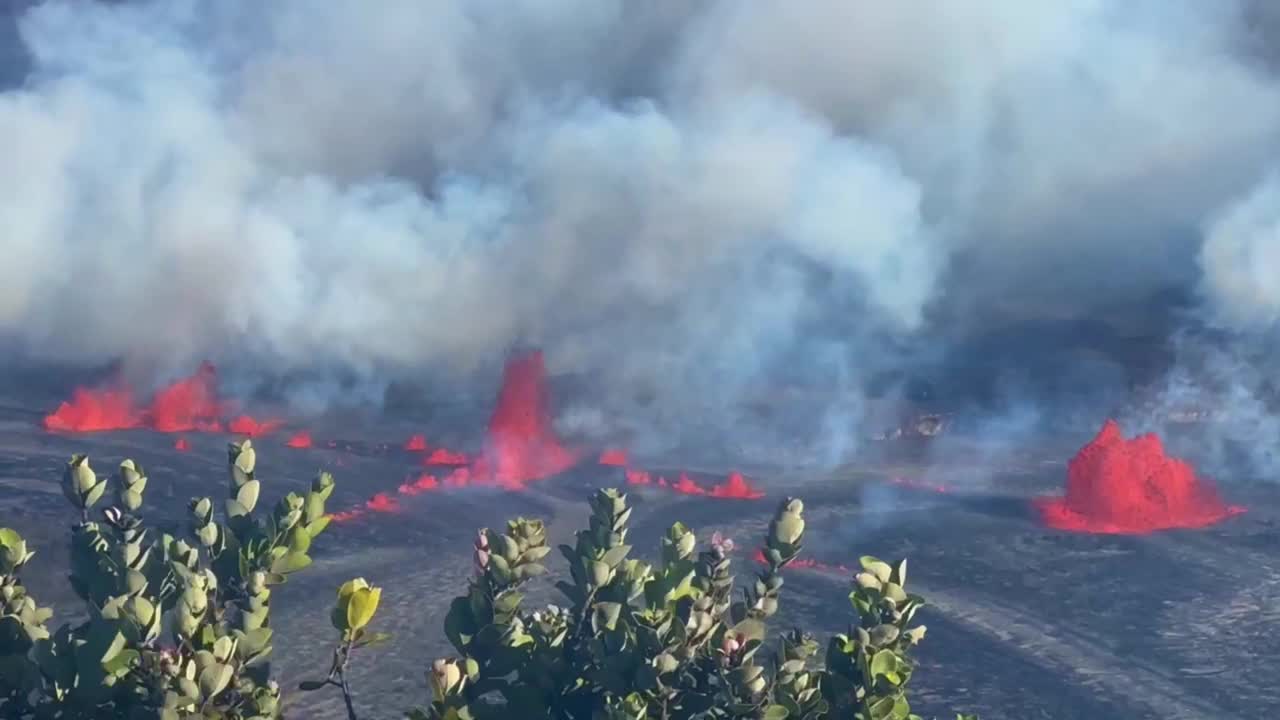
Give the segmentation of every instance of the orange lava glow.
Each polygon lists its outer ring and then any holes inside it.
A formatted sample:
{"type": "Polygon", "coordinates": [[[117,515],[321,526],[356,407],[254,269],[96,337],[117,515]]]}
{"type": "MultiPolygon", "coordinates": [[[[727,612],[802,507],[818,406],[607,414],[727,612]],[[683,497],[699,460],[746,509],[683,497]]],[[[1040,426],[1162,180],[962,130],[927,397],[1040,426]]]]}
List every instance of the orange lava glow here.
{"type": "Polygon", "coordinates": [[[609,466],[626,466],[630,463],[628,454],[625,450],[617,449],[607,449],[601,453],[598,462],[599,464],[609,466]]]}
{"type": "Polygon", "coordinates": [[[427,450],[428,446],[424,435],[418,434],[414,434],[404,443],[404,450],[412,452],[422,452],[427,450]]]}
{"type": "Polygon", "coordinates": [[[271,433],[278,429],[282,423],[274,420],[259,421],[250,416],[240,415],[231,420],[226,427],[230,433],[252,437],[260,437],[271,433]]]}
{"type": "Polygon", "coordinates": [[[312,448],[313,443],[312,436],[306,431],[300,431],[291,436],[284,444],[288,447],[298,449],[312,448]]]}
{"type": "Polygon", "coordinates": [[[444,448],[438,448],[434,450],[422,460],[422,464],[426,466],[459,466],[469,464],[469,459],[464,453],[452,451],[444,448]]]}
{"type": "MultiPolygon", "coordinates": [[[[61,403],[57,409],[44,418],[44,427],[50,431],[69,432],[92,432],[131,429],[143,427],[166,433],[189,432],[221,432],[225,428],[221,419],[229,408],[217,396],[217,374],[213,365],[205,363],[192,375],[182,378],[159,390],[145,406],[139,404],[132,389],[116,383],[104,388],[75,388],[71,400],[61,403]]],[[[259,421],[246,415],[232,420],[226,428],[232,433],[251,436],[260,436],[275,429],[280,424],[275,421],[259,421]]]]}

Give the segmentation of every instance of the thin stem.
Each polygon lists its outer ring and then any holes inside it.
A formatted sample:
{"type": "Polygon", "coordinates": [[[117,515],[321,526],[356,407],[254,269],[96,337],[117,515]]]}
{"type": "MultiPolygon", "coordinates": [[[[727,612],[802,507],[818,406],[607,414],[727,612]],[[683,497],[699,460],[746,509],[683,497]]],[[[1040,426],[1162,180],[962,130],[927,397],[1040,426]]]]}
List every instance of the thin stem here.
{"type": "Polygon", "coordinates": [[[344,700],[346,707],[349,720],[358,720],[353,704],[352,699],[345,672],[340,672],[340,686],[342,690],[344,700]]]}
{"type": "Polygon", "coordinates": [[[341,689],[349,720],[358,720],[354,706],[346,673],[347,665],[349,661],[352,648],[352,643],[349,639],[340,649],[340,659],[336,666],[338,682],[337,685],[341,689]]]}

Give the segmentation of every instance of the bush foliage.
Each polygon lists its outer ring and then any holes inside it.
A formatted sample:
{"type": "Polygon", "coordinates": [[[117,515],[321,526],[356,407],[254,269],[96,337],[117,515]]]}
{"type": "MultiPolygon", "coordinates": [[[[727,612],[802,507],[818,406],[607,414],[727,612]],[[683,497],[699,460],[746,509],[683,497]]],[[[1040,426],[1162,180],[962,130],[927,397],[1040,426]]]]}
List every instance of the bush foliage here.
{"type": "MultiPolygon", "coordinates": [[[[444,630],[458,656],[436,660],[427,673],[431,702],[408,713],[413,720],[487,720],[491,718],[547,718],[619,720],[706,718],[905,720],[913,717],[907,693],[915,667],[910,651],[924,638],[925,626],[913,623],[924,599],[906,591],[907,565],[863,556],[849,596],[854,619],[848,631],[830,638],[823,653],[817,640],[797,628],[770,640],[768,621],[777,613],[785,569],[801,552],[805,526],[803,502],[789,497],[780,504],[766,532],[762,567],[735,600],[730,554],[733,543],[715,535],[701,552],[693,532],[678,522],[662,537],[656,564],[634,557],[628,539],[631,510],[626,494],[602,488],[590,500],[590,526],[558,549],[569,565],[569,577],[555,584],[566,602],[529,610],[520,587],[548,571],[543,562],[552,552],[542,522],[521,518],[508,522],[504,532],[482,529],[474,544],[475,574],[449,608],[444,630]]],[[[140,517],[147,474],[130,459],[121,463],[112,482],[95,474],[86,456],[76,454],[67,464],[61,488],[81,517],[72,529],[70,583],[85,605],[87,619],[49,630],[52,613],[28,594],[19,576],[34,554],[15,530],[0,531],[0,717],[51,719],[124,718],[253,720],[282,717],[281,691],[266,662],[272,650],[271,589],[310,564],[309,546],[326,528],[325,502],[334,490],[333,477],[320,472],[305,495],[288,493],[270,513],[259,513],[255,448],[247,439],[228,447],[228,489],[219,521],[209,497],[191,500],[186,537],[151,533],[140,517]],[[90,519],[109,489],[113,502],[90,519]]],[[[338,687],[350,718],[358,717],[347,676],[352,653],[388,639],[369,630],[383,591],[358,578],[341,585],[330,618],[339,635],[327,676],[300,684],[302,691],[338,687]]]]}

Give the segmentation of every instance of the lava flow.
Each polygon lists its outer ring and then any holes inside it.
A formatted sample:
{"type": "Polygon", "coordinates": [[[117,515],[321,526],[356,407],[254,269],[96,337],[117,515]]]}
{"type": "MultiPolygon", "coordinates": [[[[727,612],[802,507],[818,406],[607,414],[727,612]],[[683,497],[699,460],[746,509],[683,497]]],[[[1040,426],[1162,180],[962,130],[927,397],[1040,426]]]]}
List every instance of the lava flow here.
{"type": "Polygon", "coordinates": [[[661,476],[655,479],[649,471],[627,468],[624,475],[628,484],[640,486],[655,485],[669,489],[682,494],[731,499],[758,499],[764,497],[764,493],[752,486],[740,472],[731,472],[725,482],[714,485],[709,489],[700,485],[686,473],[680,473],[677,480],[671,483],[661,476]]]}
{"type": "Polygon", "coordinates": [[[1033,502],[1046,524],[1059,529],[1088,533],[1143,534],[1165,529],[1205,527],[1242,512],[1244,508],[1225,505],[1211,482],[1197,477],[1191,465],[1180,459],[1168,457],[1158,436],[1149,433],[1127,441],[1115,420],[1108,420],[1094,439],[1082,448],[1069,463],[1065,497],[1036,498],[1033,502]]]}
{"type": "Polygon", "coordinates": [[[411,452],[422,452],[427,450],[427,443],[424,435],[416,434],[410,437],[404,444],[404,450],[411,452]]]}

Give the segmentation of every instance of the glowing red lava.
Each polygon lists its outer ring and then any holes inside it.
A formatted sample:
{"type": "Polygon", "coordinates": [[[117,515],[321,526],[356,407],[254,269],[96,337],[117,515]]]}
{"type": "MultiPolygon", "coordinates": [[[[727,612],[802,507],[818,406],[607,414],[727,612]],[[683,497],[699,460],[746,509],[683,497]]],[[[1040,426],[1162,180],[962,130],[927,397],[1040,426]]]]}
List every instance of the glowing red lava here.
{"type": "Polygon", "coordinates": [[[678,481],[670,487],[677,492],[690,495],[706,495],[707,491],[695,482],[685,473],[681,473],[678,481]]]}
{"type": "Polygon", "coordinates": [[[349,510],[327,514],[332,522],[341,523],[351,521],[364,516],[367,512],[390,513],[398,512],[400,508],[399,500],[385,493],[377,493],[362,505],[349,510]]]}
{"type": "Polygon", "coordinates": [[[457,466],[469,464],[469,459],[464,453],[451,451],[443,448],[437,448],[428,455],[422,460],[422,464],[428,466],[457,466]]]}
{"type": "Polygon", "coordinates": [[[205,363],[191,376],[177,381],[156,393],[144,417],[148,426],[161,432],[200,431],[216,432],[221,429],[219,419],[224,409],[216,394],[216,371],[213,365],[205,363]]]}
{"type": "Polygon", "coordinates": [[[1149,433],[1127,441],[1115,420],[1108,420],[1094,439],[1082,448],[1069,463],[1065,497],[1036,498],[1033,502],[1046,524],[1059,529],[1090,533],[1143,534],[1165,529],[1205,527],[1242,512],[1245,508],[1224,505],[1212,483],[1196,477],[1194,470],[1186,461],[1168,457],[1158,436],[1149,433]]]}
{"type": "Polygon", "coordinates": [[[401,484],[397,490],[401,494],[411,496],[438,489],[440,488],[440,484],[434,475],[424,474],[412,481],[401,484]]]}
{"type": "Polygon", "coordinates": [[[291,436],[285,443],[287,447],[299,449],[311,448],[313,444],[312,438],[309,432],[305,431],[300,431],[291,436]]]}
{"type": "Polygon", "coordinates": [[[179,437],[174,444],[174,449],[180,452],[184,452],[189,451],[190,447],[189,443],[185,437],[179,437]]]}
{"type": "Polygon", "coordinates": [[[250,437],[259,437],[275,431],[282,423],[278,421],[271,420],[259,421],[252,417],[245,415],[241,415],[231,420],[228,424],[228,431],[234,434],[243,435],[250,437]]]}
{"type": "Polygon", "coordinates": [[[75,432],[87,432],[135,428],[142,424],[141,412],[137,409],[131,392],[124,388],[92,390],[84,388],[76,388],[70,401],[61,403],[55,411],[44,418],[44,427],[52,431],[75,432]]]}
{"type": "Polygon", "coordinates": [[[543,478],[563,472],[577,463],[577,454],[563,446],[552,428],[545,379],[544,358],[539,350],[512,358],[506,365],[502,386],[489,424],[485,452],[475,468],[475,475],[490,478],[502,485],[518,485],[524,482],[543,478]]]}
{"type": "Polygon", "coordinates": [[[385,493],[378,493],[366,503],[366,507],[375,512],[396,512],[400,509],[399,501],[385,493]]]}
{"type": "Polygon", "coordinates": [[[711,488],[710,495],[719,498],[744,499],[758,499],[764,497],[764,493],[750,485],[741,473],[732,472],[725,483],[715,485],[711,488]]]}
{"type": "Polygon", "coordinates": [[[418,434],[414,434],[404,443],[404,450],[412,452],[422,452],[427,450],[427,443],[424,435],[418,434]]]}
{"type": "Polygon", "coordinates": [[[617,449],[607,449],[601,453],[598,462],[601,465],[614,466],[625,466],[629,464],[629,459],[628,454],[625,450],[617,449]]]}
{"type": "Polygon", "coordinates": [[[224,409],[216,395],[216,369],[206,362],[194,375],[178,380],[157,392],[147,407],[139,407],[130,389],[118,386],[97,389],[81,388],[74,389],[71,401],[61,403],[55,411],[44,418],[44,425],[49,431],[88,432],[148,427],[161,432],[221,431],[219,419],[224,409]]]}

